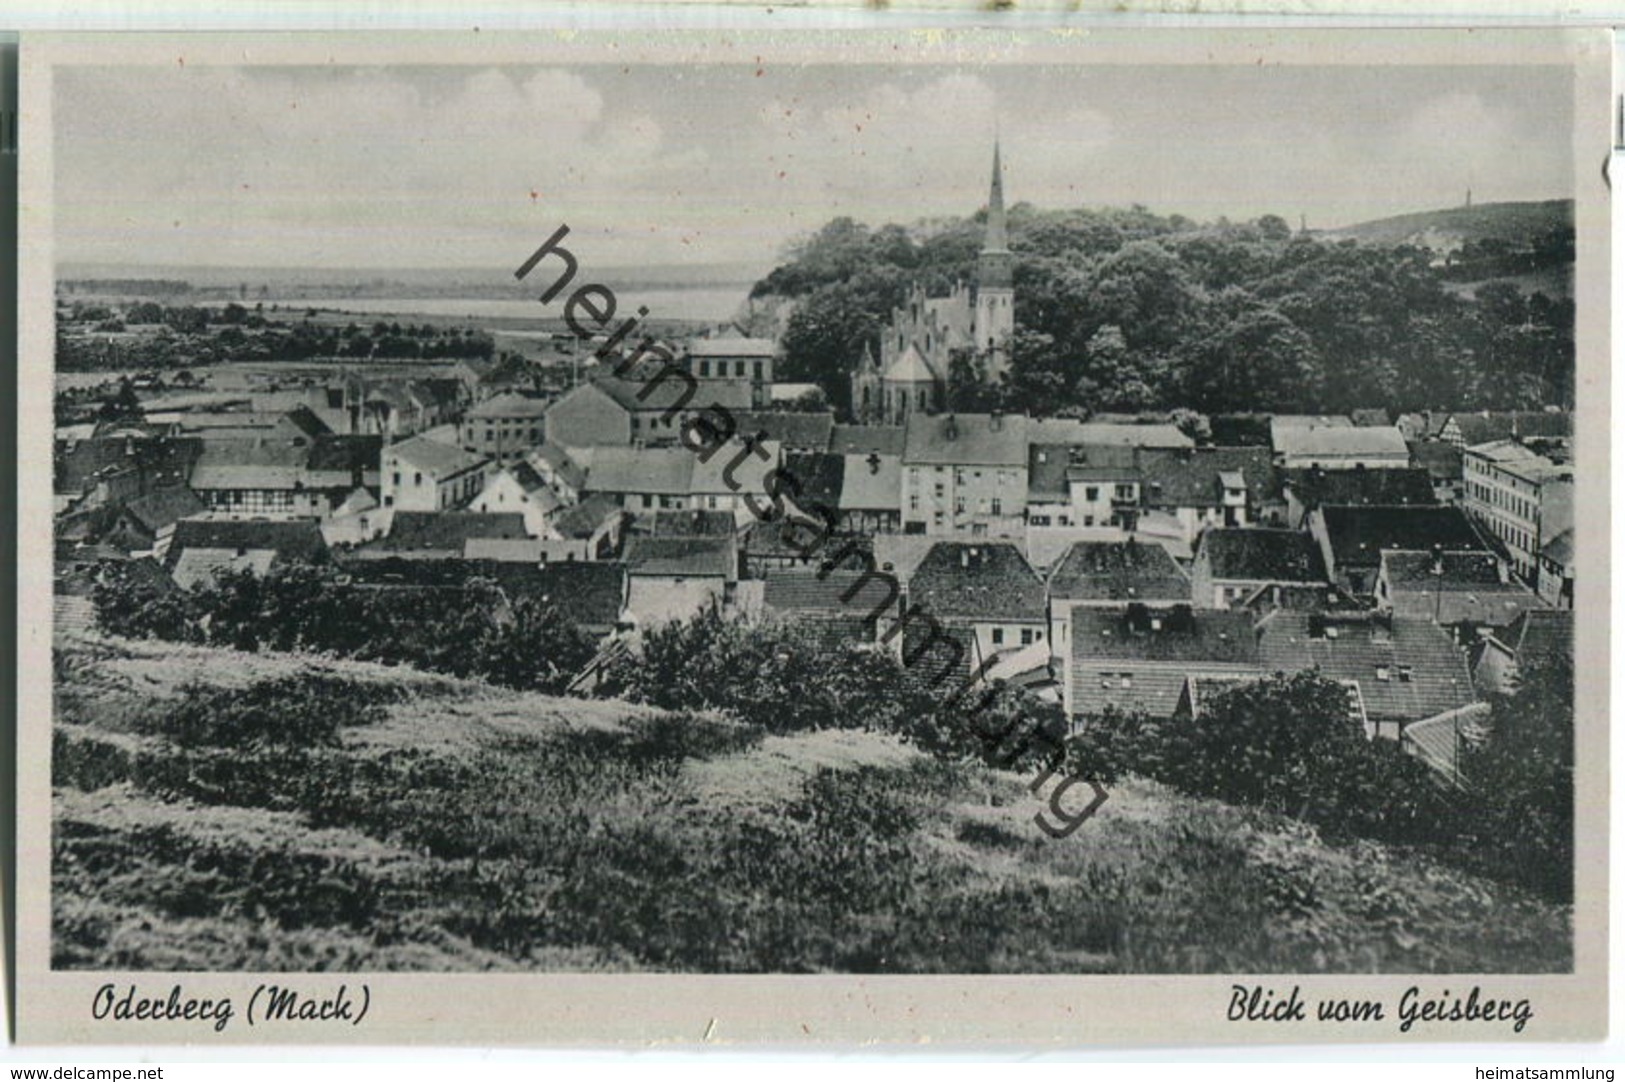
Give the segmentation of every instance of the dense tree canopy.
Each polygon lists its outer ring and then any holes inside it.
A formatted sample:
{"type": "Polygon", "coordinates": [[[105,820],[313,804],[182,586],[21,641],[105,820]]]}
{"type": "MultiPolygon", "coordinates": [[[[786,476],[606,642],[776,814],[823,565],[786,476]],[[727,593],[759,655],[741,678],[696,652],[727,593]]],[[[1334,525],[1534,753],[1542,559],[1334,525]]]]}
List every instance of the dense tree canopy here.
{"type": "MultiPolygon", "coordinates": [[[[1016,261],[1016,332],[1007,382],[992,391],[956,385],[951,400],[957,408],[1005,407],[1040,414],[1188,407],[1204,411],[1261,410],[1340,412],[1376,404],[1398,409],[1523,408],[1573,404],[1573,301],[1522,289],[1495,276],[1541,272],[1566,273],[1572,262],[1572,231],[1541,237],[1529,248],[1491,240],[1473,241],[1447,258],[1412,245],[1386,245],[1297,234],[1277,215],[1246,223],[1197,224],[1179,216],[1160,217],[1142,208],[1040,212],[1023,204],[1011,209],[1010,234],[1016,261]]],[[[786,378],[819,382],[839,404],[849,398],[848,375],[914,281],[939,294],[957,280],[973,280],[982,227],[976,219],[874,229],[841,217],[793,249],[788,260],[756,285],[752,296],[795,299],[784,337],[786,378]]]]}

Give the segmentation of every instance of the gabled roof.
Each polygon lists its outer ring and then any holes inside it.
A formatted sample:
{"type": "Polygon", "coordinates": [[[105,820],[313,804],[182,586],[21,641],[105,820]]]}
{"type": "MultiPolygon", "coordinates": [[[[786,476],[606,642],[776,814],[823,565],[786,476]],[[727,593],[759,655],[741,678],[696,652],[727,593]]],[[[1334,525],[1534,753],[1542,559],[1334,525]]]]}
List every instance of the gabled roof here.
{"type": "Polygon", "coordinates": [[[1385,618],[1377,614],[1323,616],[1279,609],[1259,620],[1259,648],[1266,667],[1287,672],[1316,668],[1331,678],[1357,680],[1370,719],[1406,721],[1432,717],[1475,701],[1464,655],[1448,632],[1428,620],[1401,616],[1385,618]]]}
{"type": "Polygon", "coordinates": [[[1272,429],[1272,439],[1275,451],[1279,454],[1292,457],[1384,455],[1401,457],[1408,461],[1409,450],[1404,438],[1396,427],[1347,427],[1282,425],[1278,417],[1272,429]]]}
{"type": "Polygon", "coordinates": [[[283,416],[284,421],[308,437],[313,438],[332,435],[334,431],[307,406],[301,405],[287,411],[283,416]]]}
{"type": "Polygon", "coordinates": [[[615,498],[607,495],[592,495],[558,513],[551,522],[552,528],[567,538],[579,540],[589,538],[603,526],[606,520],[622,514],[622,509],[615,498]]]}
{"type": "Polygon", "coordinates": [[[907,583],[910,608],[923,608],[936,618],[982,621],[1043,619],[1046,610],[1044,585],[1014,544],[1003,542],[960,542],[940,541],[933,545],[907,583]]]}
{"type": "Polygon", "coordinates": [[[1430,505],[1438,503],[1428,470],[1407,468],[1378,468],[1374,469],[1289,469],[1282,472],[1282,479],[1298,501],[1306,507],[1316,507],[1323,504],[1354,505],[1430,505]]]}
{"type": "Polygon", "coordinates": [[[1496,638],[1521,662],[1528,659],[1573,658],[1573,611],[1541,609],[1524,612],[1496,638]]]}
{"type": "Polygon", "coordinates": [[[239,440],[207,444],[191,470],[191,487],[196,490],[241,489],[292,489],[306,483],[305,467],[309,454],[308,448],[281,441],[239,440]]]}
{"type": "Polygon", "coordinates": [[[326,555],[326,547],[318,523],[307,520],[248,520],[182,519],[176,522],[176,528],[166,559],[167,566],[171,568],[187,548],[203,548],[237,551],[262,550],[274,552],[278,559],[305,562],[317,562],[326,555]]]}
{"type": "Polygon", "coordinates": [[[822,574],[810,570],[772,570],[765,574],[763,602],[767,608],[785,612],[845,615],[859,620],[888,604],[895,604],[900,594],[895,580],[888,581],[883,575],[836,569],[822,574]]]}
{"type": "Polygon", "coordinates": [[[1250,528],[1211,528],[1202,535],[1196,557],[1197,562],[1207,561],[1212,578],[1218,580],[1281,583],[1320,583],[1328,581],[1320,549],[1309,534],[1294,530],[1254,527],[1250,528]]]}
{"type": "Polygon", "coordinates": [[[960,464],[1023,467],[1027,460],[1027,417],[1020,415],[957,414],[932,415],[913,412],[907,419],[903,462],[908,465],[951,465],[960,464]]]}
{"type": "Polygon", "coordinates": [[[477,538],[492,539],[516,539],[528,537],[523,514],[515,512],[487,513],[456,511],[437,512],[395,511],[388,535],[369,545],[381,550],[394,551],[448,550],[461,555],[467,541],[477,538]]]}
{"type": "Polygon", "coordinates": [[[842,455],[842,483],[839,491],[837,509],[845,511],[900,512],[901,490],[901,459],[896,456],[870,453],[842,455]]]}
{"type": "Polygon", "coordinates": [[[837,424],[832,427],[830,446],[832,452],[842,454],[862,454],[877,453],[883,456],[901,456],[904,452],[906,435],[904,426],[874,425],[851,425],[837,424]]]}
{"type": "Polygon", "coordinates": [[[213,585],[216,578],[222,574],[247,570],[258,576],[264,576],[276,563],[277,553],[272,549],[254,549],[189,547],[178,553],[169,565],[171,577],[176,584],[185,589],[213,585]]]}
{"type": "Polygon", "coordinates": [[[1142,455],[1143,488],[1141,501],[1150,508],[1215,507],[1222,503],[1221,474],[1239,471],[1245,483],[1249,505],[1256,508],[1271,501],[1276,495],[1276,474],[1268,447],[1211,447],[1178,452],[1152,453],[1142,455]]]}
{"type": "Polygon", "coordinates": [[[1323,516],[1335,563],[1339,566],[1357,566],[1374,567],[1380,564],[1382,551],[1388,549],[1462,551],[1494,552],[1492,548],[1472,524],[1463,510],[1457,506],[1349,507],[1327,505],[1316,512],[1323,516]]]}
{"type": "Polygon", "coordinates": [[[462,473],[477,467],[485,461],[483,457],[455,446],[422,436],[417,436],[388,446],[382,453],[386,456],[392,455],[413,467],[443,478],[462,473]]]}
{"type": "Polygon", "coordinates": [[[191,489],[185,486],[169,486],[129,501],[125,506],[125,513],[148,532],[154,533],[184,518],[203,512],[206,506],[191,489]]]}
{"type": "Polygon", "coordinates": [[[920,352],[912,342],[888,367],[882,375],[882,379],[891,382],[907,382],[934,383],[941,378],[933,366],[920,352]]]}
{"type": "Polygon", "coordinates": [[[1250,620],[1246,613],[1193,610],[1189,606],[1149,609],[1135,604],[1126,609],[1078,608],[1072,609],[1071,683],[1069,690],[1073,715],[1094,716],[1111,707],[1161,717],[1173,716],[1189,677],[1238,673],[1262,676],[1250,620]]]}
{"type": "Polygon", "coordinates": [[[586,480],[587,470],[565,448],[553,443],[546,443],[530,452],[530,457],[549,467],[562,483],[572,488],[579,490],[586,480]]]}
{"type": "Polygon", "coordinates": [[[1137,542],[1131,538],[1122,542],[1080,541],[1072,545],[1051,573],[1048,584],[1049,597],[1058,600],[1092,600],[1169,602],[1190,599],[1190,581],[1160,544],[1137,542]]]}
{"type": "MultiPolygon", "coordinates": [[[[521,461],[506,468],[506,472],[512,476],[521,489],[529,496],[533,496],[540,492],[547,492],[551,498],[551,490],[547,488],[547,482],[529,462],[521,461]]],[[[553,504],[557,507],[557,500],[553,497],[553,504]]]]}
{"type": "Polygon", "coordinates": [[[678,450],[692,458],[690,493],[702,495],[729,495],[764,494],[767,490],[767,476],[775,470],[781,458],[780,446],[772,441],[761,441],[755,450],[748,453],[744,437],[737,436],[705,458],[683,447],[678,450]]]}
{"type": "Polygon", "coordinates": [[[1574,530],[1570,528],[1561,531],[1544,544],[1539,554],[1543,559],[1551,561],[1565,567],[1572,567],[1574,560],[1574,530]]]}
{"type": "Polygon", "coordinates": [[[732,537],[634,537],[628,543],[624,558],[629,574],[641,576],[712,577],[732,578],[735,573],[735,548],[732,537]]]}
{"type": "Polygon", "coordinates": [[[1370,608],[1341,587],[1334,585],[1313,585],[1286,583],[1268,583],[1260,586],[1231,607],[1245,610],[1260,616],[1276,609],[1286,609],[1303,612],[1328,613],[1365,611],[1370,608]]]}
{"type": "Polygon", "coordinates": [[[736,433],[742,437],[760,433],[766,439],[799,449],[823,450],[828,446],[834,425],[834,417],[831,411],[811,412],[785,411],[743,411],[735,415],[736,433]]]}
{"type": "Polygon", "coordinates": [[[348,474],[358,467],[365,472],[377,472],[380,466],[383,438],[376,435],[335,435],[317,437],[310,446],[306,464],[310,472],[343,472],[348,474]]]}
{"type": "Polygon", "coordinates": [[[1427,619],[1443,625],[1464,624],[1492,627],[1506,626],[1528,609],[1544,608],[1544,602],[1524,585],[1503,580],[1501,563],[1488,553],[1438,553],[1392,550],[1382,553],[1382,568],[1389,585],[1389,600],[1396,615],[1427,619]]]}

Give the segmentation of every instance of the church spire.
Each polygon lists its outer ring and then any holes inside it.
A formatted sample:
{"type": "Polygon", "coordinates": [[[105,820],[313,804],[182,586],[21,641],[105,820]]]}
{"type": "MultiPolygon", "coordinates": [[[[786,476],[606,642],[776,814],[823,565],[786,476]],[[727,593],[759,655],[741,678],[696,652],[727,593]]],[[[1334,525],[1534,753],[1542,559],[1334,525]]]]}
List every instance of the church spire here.
{"type": "Polygon", "coordinates": [[[999,142],[995,140],[991,186],[988,205],[984,251],[995,252],[1008,251],[1007,226],[1003,195],[999,142]]]}

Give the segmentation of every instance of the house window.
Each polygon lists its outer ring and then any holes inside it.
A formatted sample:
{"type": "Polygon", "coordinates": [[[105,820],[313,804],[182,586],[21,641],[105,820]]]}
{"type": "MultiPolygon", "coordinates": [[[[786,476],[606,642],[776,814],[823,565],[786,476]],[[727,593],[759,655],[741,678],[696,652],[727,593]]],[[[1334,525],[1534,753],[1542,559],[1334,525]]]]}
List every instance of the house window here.
{"type": "Polygon", "coordinates": [[[1087,502],[1096,502],[1099,498],[1099,491],[1098,487],[1091,486],[1085,488],[1085,498],[1087,502]]]}
{"type": "Polygon", "coordinates": [[[753,377],[755,381],[759,382],[763,380],[763,363],[757,360],[753,365],[753,377]]]}
{"type": "Polygon", "coordinates": [[[645,494],[641,497],[642,501],[642,507],[645,509],[649,509],[653,507],[653,496],[645,494]]]}
{"type": "Polygon", "coordinates": [[[1031,645],[1033,641],[1033,633],[1031,629],[1022,629],[1020,633],[1020,641],[1023,646],[1031,645]]]}
{"type": "Polygon", "coordinates": [[[1390,678],[1390,670],[1388,666],[1379,664],[1376,668],[1376,679],[1381,682],[1387,682],[1390,678]]]}
{"type": "Polygon", "coordinates": [[[991,514],[996,515],[1002,514],[1002,502],[1000,498],[993,498],[991,501],[991,514]]]}
{"type": "Polygon", "coordinates": [[[1126,690],[1132,688],[1133,684],[1133,680],[1132,673],[1124,672],[1119,675],[1119,687],[1126,690]]]}
{"type": "Polygon", "coordinates": [[[1397,675],[1400,682],[1409,684],[1412,680],[1413,672],[1411,665],[1399,665],[1397,671],[1397,675]]]}
{"type": "Polygon", "coordinates": [[[994,645],[1002,645],[1004,640],[1004,632],[1002,628],[992,628],[991,635],[991,640],[994,645]]]}
{"type": "Polygon", "coordinates": [[[702,359],[699,363],[699,375],[704,378],[708,378],[710,374],[710,362],[702,359]]]}

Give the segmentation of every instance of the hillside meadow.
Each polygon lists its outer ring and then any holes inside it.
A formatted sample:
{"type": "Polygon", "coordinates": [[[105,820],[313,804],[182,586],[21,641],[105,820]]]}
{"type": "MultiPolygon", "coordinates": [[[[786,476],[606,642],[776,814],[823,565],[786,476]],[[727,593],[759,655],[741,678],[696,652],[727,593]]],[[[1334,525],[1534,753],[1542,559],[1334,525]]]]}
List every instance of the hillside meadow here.
{"type": "Polygon", "coordinates": [[[1373,842],[1331,845],[1304,824],[1129,780],[1077,834],[1052,841],[1031,822],[1039,805],[1020,776],[935,760],[885,734],[846,730],[770,735],[724,716],[522,693],[397,667],[76,635],[58,635],[53,753],[53,966],[69,969],[1042,973],[1371,972],[1566,972],[1571,966],[1568,909],[1373,842]]]}

